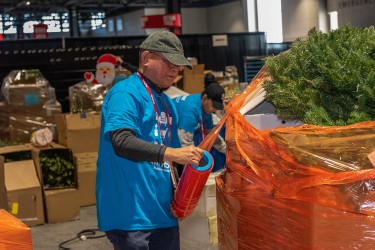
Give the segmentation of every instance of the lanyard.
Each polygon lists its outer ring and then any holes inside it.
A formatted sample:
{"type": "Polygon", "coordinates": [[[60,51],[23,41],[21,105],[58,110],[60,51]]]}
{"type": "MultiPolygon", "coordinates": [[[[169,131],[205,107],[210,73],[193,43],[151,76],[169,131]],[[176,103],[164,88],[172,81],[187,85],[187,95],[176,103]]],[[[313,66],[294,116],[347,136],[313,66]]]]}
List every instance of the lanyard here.
{"type": "Polygon", "coordinates": [[[146,82],[143,76],[143,75],[138,72],[137,73],[138,75],[146,89],[148,93],[149,94],[153,104],[157,122],[159,129],[160,135],[162,139],[165,146],[167,146],[167,144],[165,140],[165,136],[168,131],[168,137],[169,143],[171,140],[171,125],[170,118],[169,114],[168,107],[165,101],[164,102],[166,108],[167,124],[168,127],[164,134],[162,133],[162,129],[159,117],[158,110],[154,96],[150,88],[146,82]]]}
{"type": "Polygon", "coordinates": [[[206,126],[205,114],[203,114],[203,119],[201,115],[200,120],[200,130],[202,138],[202,140],[205,138],[206,126]]]}

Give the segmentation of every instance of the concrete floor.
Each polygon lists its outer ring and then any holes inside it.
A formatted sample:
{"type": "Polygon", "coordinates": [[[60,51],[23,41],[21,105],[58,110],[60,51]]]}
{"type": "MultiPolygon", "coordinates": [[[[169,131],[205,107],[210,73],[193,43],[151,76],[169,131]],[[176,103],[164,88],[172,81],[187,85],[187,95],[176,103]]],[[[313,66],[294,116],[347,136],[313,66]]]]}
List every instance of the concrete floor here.
{"type": "MultiPolygon", "coordinates": [[[[80,218],[79,220],[64,222],[47,224],[31,227],[33,250],[68,250],[66,249],[75,250],[109,250],[113,249],[112,245],[106,237],[92,239],[80,240],[77,238],[77,234],[86,229],[97,229],[96,209],[95,205],[91,206],[81,207],[80,212],[80,218]],[[62,246],[65,248],[59,248],[59,244],[74,238],[76,239],[62,246]]],[[[189,240],[184,240],[182,236],[181,243],[181,250],[217,250],[218,246],[216,245],[212,246],[204,244],[200,244],[189,240]]],[[[186,230],[186,226],[180,225],[180,233],[184,233],[186,230]]],[[[95,236],[103,235],[103,232],[96,232],[95,236]]],[[[203,232],[204,234],[209,232],[203,232]]],[[[199,228],[197,228],[199,232],[199,228]]]]}
{"type": "MultiPolygon", "coordinates": [[[[96,206],[88,206],[86,207],[81,207],[79,220],[41,225],[39,226],[31,227],[33,250],[50,250],[59,249],[59,244],[76,237],[79,232],[88,229],[97,229],[96,210],[96,206]]],[[[106,237],[101,237],[103,238],[89,239],[83,241],[76,239],[67,244],[63,246],[72,250],[102,250],[113,249],[112,245],[106,237]]],[[[102,235],[102,232],[97,232],[97,234],[92,236],[102,235]]]]}

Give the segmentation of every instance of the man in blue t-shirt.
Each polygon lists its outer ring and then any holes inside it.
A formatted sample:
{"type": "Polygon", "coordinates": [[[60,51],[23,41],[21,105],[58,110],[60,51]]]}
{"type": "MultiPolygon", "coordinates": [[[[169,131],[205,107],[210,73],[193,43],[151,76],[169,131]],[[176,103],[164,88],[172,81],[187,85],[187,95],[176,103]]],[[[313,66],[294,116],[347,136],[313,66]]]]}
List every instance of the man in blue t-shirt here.
{"type": "MultiPolygon", "coordinates": [[[[178,127],[178,132],[182,146],[186,146],[193,145],[198,146],[203,139],[211,130],[214,126],[212,116],[217,110],[223,110],[223,97],[225,92],[222,86],[215,82],[214,82],[207,85],[201,94],[191,94],[177,97],[172,99],[175,104],[179,118],[178,127]]],[[[213,172],[222,169],[225,165],[225,159],[226,145],[224,140],[219,134],[210,152],[214,159],[214,163],[213,172]]]]}
{"type": "Polygon", "coordinates": [[[182,44],[178,37],[169,31],[157,31],[148,36],[140,46],[139,69],[128,78],[115,84],[107,94],[102,105],[101,125],[96,185],[97,214],[99,229],[105,232],[115,249],[167,249],[176,250],[180,249],[178,221],[171,213],[170,209],[173,193],[171,174],[173,167],[170,163],[189,164],[198,165],[203,154],[203,150],[193,146],[181,147],[177,131],[178,116],[172,101],[163,91],[171,86],[179,71],[183,70],[184,66],[191,68],[190,64],[184,56],[182,44]]]}

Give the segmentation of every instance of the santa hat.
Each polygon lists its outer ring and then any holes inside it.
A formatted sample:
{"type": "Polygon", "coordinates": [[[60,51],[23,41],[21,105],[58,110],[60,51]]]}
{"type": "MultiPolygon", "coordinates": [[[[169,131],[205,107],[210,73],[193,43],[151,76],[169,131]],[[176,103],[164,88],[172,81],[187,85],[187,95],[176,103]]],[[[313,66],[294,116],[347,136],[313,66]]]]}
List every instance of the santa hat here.
{"type": "Polygon", "coordinates": [[[114,68],[116,66],[117,62],[116,57],[114,55],[110,54],[104,54],[98,58],[96,67],[98,68],[103,67],[109,67],[114,68]]]}

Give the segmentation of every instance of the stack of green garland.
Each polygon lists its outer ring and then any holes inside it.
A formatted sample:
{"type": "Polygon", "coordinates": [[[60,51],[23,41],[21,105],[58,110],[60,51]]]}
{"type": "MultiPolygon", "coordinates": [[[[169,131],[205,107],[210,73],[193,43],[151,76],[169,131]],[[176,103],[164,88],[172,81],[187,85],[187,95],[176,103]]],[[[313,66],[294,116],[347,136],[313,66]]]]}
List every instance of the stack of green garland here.
{"type": "Polygon", "coordinates": [[[307,38],[296,40],[288,51],[274,57],[268,57],[265,62],[272,80],[266,82],[264,87],[267,92],[266,98],[275,106],[276,112],[280,117],[300,120],[305,123],[318,125],[341,126],[375,119],[375,27],[359,28],[345,26],[329,33],[322,33],[315,28],[309,31],[307,38]]]}

